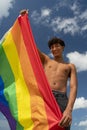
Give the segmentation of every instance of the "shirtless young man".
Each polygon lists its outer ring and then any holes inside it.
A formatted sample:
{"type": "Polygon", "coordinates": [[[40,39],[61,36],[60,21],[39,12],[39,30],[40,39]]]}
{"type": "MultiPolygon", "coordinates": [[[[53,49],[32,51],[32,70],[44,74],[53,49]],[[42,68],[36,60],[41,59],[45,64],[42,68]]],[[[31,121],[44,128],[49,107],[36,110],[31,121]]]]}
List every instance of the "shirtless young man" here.
{"type": "Polygon", "coordinates": [[[59,124],[61,127],[65,127],[65,130],[70,130],[70,126],[72,121],[72,112],[74,103],[76,98],[77,92],[77,84],[76,69],[74,65],[74,64],[69,63],[65,63],[63,59],[62,53],[63,53],[65,45],[64,41],[56,37],[53,37],[50,41],[49,39],[48,45],[54,57],[54,59],[50,59],[47,55],[43,53],[38,50],[40,57],[41,60],[44,68],[45,73],[51,88],[54,95],[58,104],[59,104],[60,108],[63,113],[63,116],[59,124]],[[70,79],[70,92],[69,97],[68,99],[66,93],[67,91],[67,81],[69,77],[70,79]]]}
{"type": "MultiPolygon", "coordinates": [[[[54,57],[54,59],[50,59],[47,55],[43,53],[38,49],[39,55],[42,62],[47,79],[54,95],[58,104],[59,105],[61,110],[63,114],[63,116],[58,125],[62,126],[60,127],[65,127],[65,130],[70,130],[70,126],[72,122],[72,112],[74,103],[76,98],[77,92],[77,84],[76,69],[74,65],[70,63],[66,63],[64,62],[62,54],[64,50],[65,45],[64,41],[56,37],[55,37],[50,40],[49,39],[48,45],[54,57]],[[67,91],[67,81],[69,77],[70,79],[70,92],[69,97],[68,99],[66,93],[67,91]]],[[[27,10],[23,10],[19,13],[22,15],[29,12],[27,10]]]]}

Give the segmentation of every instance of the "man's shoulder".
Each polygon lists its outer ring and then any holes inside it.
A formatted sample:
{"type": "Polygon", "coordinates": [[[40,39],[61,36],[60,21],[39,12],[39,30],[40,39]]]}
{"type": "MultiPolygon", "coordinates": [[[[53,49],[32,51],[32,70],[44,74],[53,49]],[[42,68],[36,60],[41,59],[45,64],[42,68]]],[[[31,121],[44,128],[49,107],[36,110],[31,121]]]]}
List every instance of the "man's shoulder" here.
{"type": "Polygon", "coordinates": [[[69,65],[67,66],[75,67],[75,64],[68,62],[64,62],[64,64],[69,65]]]}
{"type": "Polygon", "coordinates": [[[75,64],[67,62],[64,62],[64,63],[68,68],[72,69],[76,69],[76,68],[75,64]]]}
{"type": "Polygon", "coordinates": [[[71,63],[68,63],[69,66],[72,71],[76,71],[76,67],[75,64],[71,63]]]}
{"type": "Polygon", "coordinates": [[[75,64],[71,63],[68,63],[69,66],[74,67],[75,67],[75,64]]]}

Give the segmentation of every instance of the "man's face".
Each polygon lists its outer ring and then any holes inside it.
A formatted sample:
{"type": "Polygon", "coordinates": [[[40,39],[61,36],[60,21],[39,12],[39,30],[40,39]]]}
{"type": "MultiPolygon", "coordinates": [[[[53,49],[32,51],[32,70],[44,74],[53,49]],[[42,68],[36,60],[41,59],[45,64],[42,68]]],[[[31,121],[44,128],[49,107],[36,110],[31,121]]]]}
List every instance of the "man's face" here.
{"type": "Polygon", "coordinates": [[[58,43],[56,43],[50,46],[52,47],[50,49],[52,53],[54,56],[55,57],[61,57],[62,55],[63,49],[64,51],[64,46],[62,46],[58,43]]]}

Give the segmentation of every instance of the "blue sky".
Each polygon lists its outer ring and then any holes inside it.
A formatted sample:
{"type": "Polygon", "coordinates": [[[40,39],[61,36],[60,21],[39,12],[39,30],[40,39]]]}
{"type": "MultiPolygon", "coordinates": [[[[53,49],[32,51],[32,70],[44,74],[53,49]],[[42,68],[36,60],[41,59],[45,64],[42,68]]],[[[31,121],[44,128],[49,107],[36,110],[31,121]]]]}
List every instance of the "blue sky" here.
{"type": "MultiPolygon", "coordinates": [[[[73,112],[73,120],[71,130],[87,130],[87,80],[87,0],[59,0],[27,0],[29,1],[21,0],[23,1],[19,0],[18,1],[14,0],[0,0],[0,40],[4,34],[12,25],[19,14],[20,9],[29,9],[29,17],[34,37],[38,47],[42,51],[48,55],[51,56],[49,49],[47,46],[47,42],[51,37],[56,36],[61,38],[65,41],[66,45],[64,52],[64,56],[65,60],[75,64],[77,69],[78,83],[78,93],[73,112]]],[[[0,112],[0,130],[10,130],[7,123],[6,119],[2,115],[0,112]]]]}

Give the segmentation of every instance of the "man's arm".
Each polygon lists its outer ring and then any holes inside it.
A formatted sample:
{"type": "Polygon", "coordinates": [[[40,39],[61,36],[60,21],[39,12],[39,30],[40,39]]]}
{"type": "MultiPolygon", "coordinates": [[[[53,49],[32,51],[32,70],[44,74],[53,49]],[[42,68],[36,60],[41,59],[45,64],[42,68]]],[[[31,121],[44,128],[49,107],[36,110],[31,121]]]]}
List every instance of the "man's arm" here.
{"type": "Polygon", "coordinates": [[[72,64],[70,64],[71,71],[70,76],[70,91],[68,103],[66,108],[63,114],[63,116],[60,122],[60,126],[65,127],[69,126],[70,124],[71,126],[72,118],[72,112],[73,108],[77,93],[77,85],[78,87],[77,82],[77,78],[76,69],[74,65],[72,64]]]}
{"type": "Polygon", "coordinates": [[[77,85],[78,87],[77,78],[76,69],[74,65],[72,64],[70,64],[71,68],[70,81],[70,91],[68,104],[66,109],[68,109],[70,111],[74,110],[73,109],[74,104],[77,94],[77,85]]]}
{"type": "Polygon", "coordinates": [[[47,61],[49,58],[49,57],[38,49],[38,51],[41,61],[43,65],[47,63],[47,61]]]}

